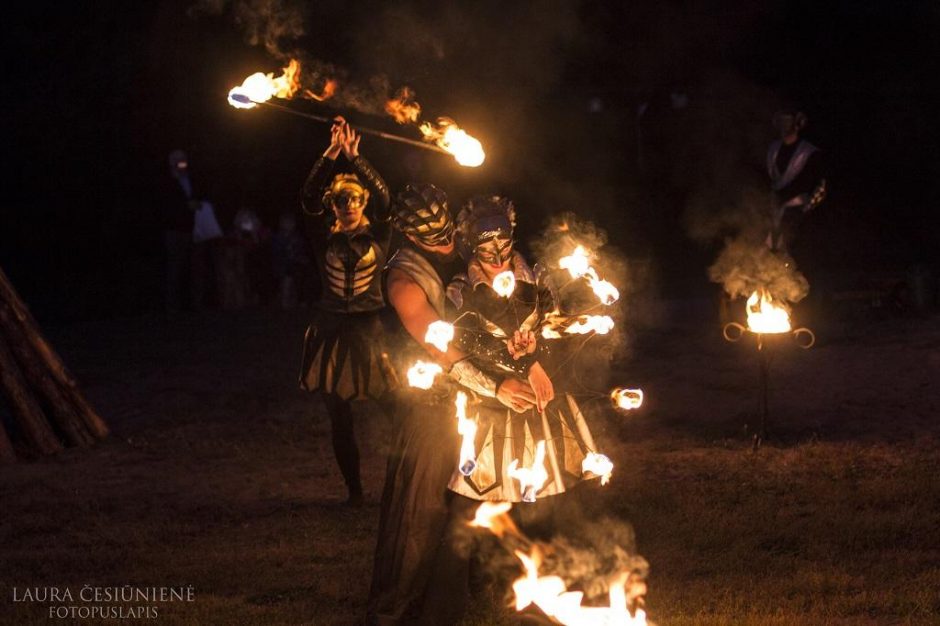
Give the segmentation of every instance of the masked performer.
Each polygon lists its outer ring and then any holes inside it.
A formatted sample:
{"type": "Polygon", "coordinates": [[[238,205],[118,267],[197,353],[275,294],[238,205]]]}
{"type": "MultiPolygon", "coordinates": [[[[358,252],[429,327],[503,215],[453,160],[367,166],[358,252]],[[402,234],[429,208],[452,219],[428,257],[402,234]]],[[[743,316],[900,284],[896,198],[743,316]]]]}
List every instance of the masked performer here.
{"type": "Polygon", "coordinates": [[[774,116],[773,123],[781,138],[770,143],[767,156],[767,168],[772,190],[772,230],[767,239],[767,245],[772,249],[786,252],[796,236],[797,229],[804,216],[818,206],[826,197],[826,180],[824,176],[821,156],[817,147],[799,136],[808,121],[802,112],[782,111],[774,116]]]}
{"type": "Polygon", "coordinates": [[[300,382],[304,390],[321,392],[331,420],[333,450],[348,490],[348,504],[361,505],[362,497],[358,449],[356,444],[350,400],[364,397],[383,398],[394,384],[394,376],[387,362],[379,313],[384,306],[380,272],[387,254],[391,230],[389,222],[389,192],[381,176],[358,151],[360,136],[339,116],[332,128],[331,144],[313,166],[303,188],[303,207],[309,237],[316,256],[322,282],[322,291],[316,312],[306,334],[300,382]],[[332,174],[339,154],[346,156],[353,173],[332,174]],[[371,210],[371,218],[366,215],[367,205],[371,210]]]}
{"type": "MultiPolygon", "coordinates": [[[[452,396],[432,391],[413,390],[388,462],[369,604],[369,622],[373,624],[413,624],[429,583],[430,569],[447,521],[447,484],[457,458],[458,439],[454,425],[452,396]]],[[[403,326],[406,346],[396,352],[405,368],[417,358],[433,358],[449,370],[450,377],[486,396],[497,396],[497,381],[478,369],[453,347],[442,352],[424,341],[428,325],[445,317],[445,286],[466,266],[455,250],[454,227],[444,192],[432,185],[408,185],[397,197],[393,207],[394,225],[406,237],[403,246],[388,263],[386,278],[387,295],[403,326]]],[[[529,386],[523,381],[514,380],[499,387],[499,401],[508,406],[531,407],[535,399],[529,386]]]]}
{"type": "Polygon", "coordinates": [[[458,240],[470,258],[466,275],[458,276],[448,287],[447,294],[456,311],[454,341],[458,350],[468,355],[467,361],[501,386],[512,380],[527,380],[536,395],[535,406],[505,406],[484,395],[466,411],[471,418],[476,412],[475,463],[466,464],[463,455],[452,466],[449,487],[455,494],[450,506],[447,536],[435,560],[433,575],[437,589],[426,599],[421,623],[457,623],[464,609],[470,561],[458,546],[461,530],[483,500],[527,502],[514,509],[523,527],[538,532],[538,526],[551,532],[552,497],[561,494],[581,480],[597,476],[581,467],[587,455],[596,452],[594,441],[574,398],[566,392],[558,393],[546,370],[554,359],[549,340],[537,337],[547,316],[555,312],[555,301],[550,288],[513,247],[515,212],[511,201],[495,196],[472,199],[458,215],[458,240]]]}

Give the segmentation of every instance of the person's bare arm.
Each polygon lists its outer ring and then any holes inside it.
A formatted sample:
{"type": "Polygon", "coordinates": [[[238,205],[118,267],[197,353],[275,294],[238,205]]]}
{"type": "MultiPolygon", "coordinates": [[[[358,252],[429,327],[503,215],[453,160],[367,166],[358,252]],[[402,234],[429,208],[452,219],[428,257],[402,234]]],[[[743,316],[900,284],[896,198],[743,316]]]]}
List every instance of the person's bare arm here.
{"type": "MultiPolygon", "coordinates": [[[[402,271],[394,269],[390,269],[386,284],[389,301],[395,310],[407,332],[436,360],[451,368],[469,365],[466,359],[466,355],[456,348],[450,345],[445,353],[424,341],[428,325],[441,319],[428,301],[424,290],[402,271]]],[[[507,378],[502,381],[495,381],[492,393],[501,403],[514,410],[521,412],[530,408],[535,404],[535,396],[527,382],[512,378],[507,378]]]]}

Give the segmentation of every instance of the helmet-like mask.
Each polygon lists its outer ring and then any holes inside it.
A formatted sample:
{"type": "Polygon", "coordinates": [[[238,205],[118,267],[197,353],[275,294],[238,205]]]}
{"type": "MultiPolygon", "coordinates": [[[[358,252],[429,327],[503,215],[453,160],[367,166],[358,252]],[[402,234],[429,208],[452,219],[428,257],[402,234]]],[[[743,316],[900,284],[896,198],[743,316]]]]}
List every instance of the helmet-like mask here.
{"type": "Polygon", "coordinates": [[[393,219],[396,228],[406,235],[410,235],[426,246],[446,246],[453,242],[455,227],[448,208],[446,192],[431,184],[408,184],[396,197],[393,208],[393,219]]]}

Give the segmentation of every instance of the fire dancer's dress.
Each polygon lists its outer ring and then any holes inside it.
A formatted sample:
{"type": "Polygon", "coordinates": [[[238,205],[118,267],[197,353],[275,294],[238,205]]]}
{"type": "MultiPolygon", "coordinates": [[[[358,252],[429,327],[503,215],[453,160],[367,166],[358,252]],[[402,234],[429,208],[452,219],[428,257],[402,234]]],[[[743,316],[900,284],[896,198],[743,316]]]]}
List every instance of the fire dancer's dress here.
{"type": "Polygon", "coordinates": [[[767,170],[771,182],[773,214],[773,229],[768,246],[777,250],[786,251],[794,238],[798,227],[804,216],[823,201],[827,192],[819,149],[806,140],[801,139],[789,145],[777,140],[770,144],[767,156],[767,170]]]}
{"type": "Polygon", "coordinates": [[[380,277],[390,241],[389,192],[381,176],[361,155],[350,162],[355,175],[343,174],[331,177],[336,160],[321,156],[312,168],[303,189],[303,205],[308,235],[314,249],[322,283],[321,297],[305,336],[300,383],[305,390],[322,392],[331,418],[334,451],[353,500],[360,498],[359,456],[354,437],[350,400],[368,397],[379,398],[394,385],[394,376],[388,364],[380,312],[385,307],[380,277]],[[364,214],[361,226],[353,232],[344,232],[330,219],[332,212],[326,205],[331,198],[350,190],[362,193],[366,188],[371,192],[366,197],[373,214],[371,222],[364,214]]]}
{"type": "MultiPolygon", "coordinates": [[[[523,501],[519,480],[509,476],[509,468],[515,459],[519,468],[531,468],[539,441],[545,441],[544,466],[549,477],[535,494],[536,498],[560,494],[584,478],[595,478],[594,474],[582,474],[582,463],[587,453],[597,451],[593,438],[574,397],[557,384],[555,398],[540,415],[534,408],[521,414],[510,410],[493,398],[482,397],[467,410],[470,417],[477,411],[476,467],[468,476],[461,473],[455,464],[449,487],[454,492],[475,500],[523,501]]],[[[554,340],[538,338],[538,351],[514,361],[506,348],[506,341],[517,330],[538,331],[545,315],[555,309],[551,289],[533,271],[518,252],[514,252],[511,263],[516,288],[508,298],[498,295],[484,275],[478,260],[471,261],[466,275],[458,277],[448,288],[448,296],[457,311],[457,344],[479,368],[498,380],[511,376],[525,378],[533,362],[540,361],[555,381],[551,367],[551,344],[554,340]]]]}

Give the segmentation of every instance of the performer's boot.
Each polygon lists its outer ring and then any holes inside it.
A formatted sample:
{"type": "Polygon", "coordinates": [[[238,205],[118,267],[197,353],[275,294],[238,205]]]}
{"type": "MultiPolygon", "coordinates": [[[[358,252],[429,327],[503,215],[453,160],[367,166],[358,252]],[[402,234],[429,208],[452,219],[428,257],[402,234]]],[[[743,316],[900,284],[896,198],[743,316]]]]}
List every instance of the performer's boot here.
{"type": "Polygon", "coordinates": [[[355,440],[352,411],[349,403],[335,396],[326,396],[325,401],[331,420],[332,445],[337,462],[347,487],[348,493],[346,504],[353,506],[361,506],[363,502],[363,492],[360,475],[360,460],[358,448],[355,440]]]}

